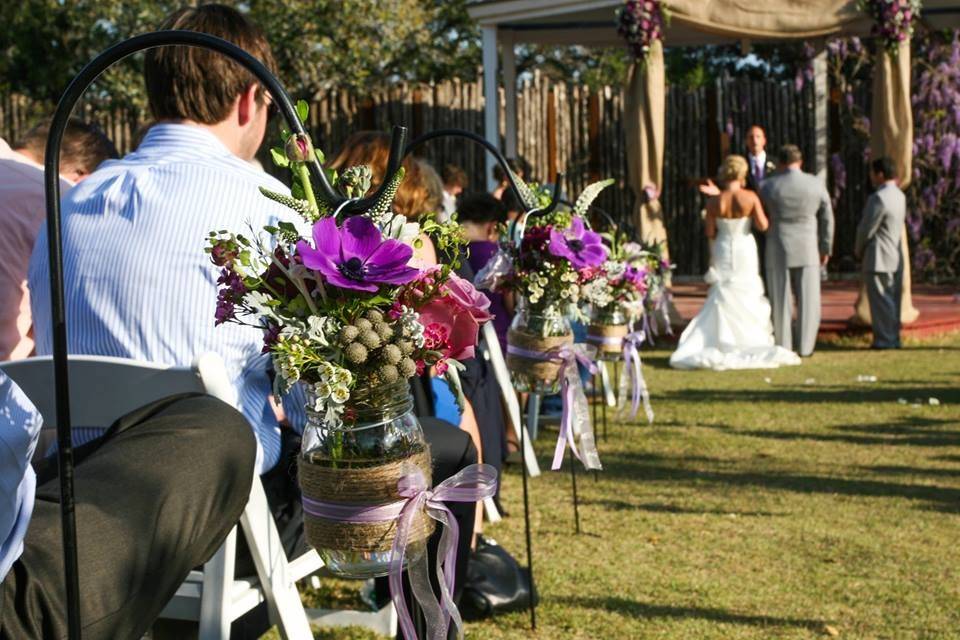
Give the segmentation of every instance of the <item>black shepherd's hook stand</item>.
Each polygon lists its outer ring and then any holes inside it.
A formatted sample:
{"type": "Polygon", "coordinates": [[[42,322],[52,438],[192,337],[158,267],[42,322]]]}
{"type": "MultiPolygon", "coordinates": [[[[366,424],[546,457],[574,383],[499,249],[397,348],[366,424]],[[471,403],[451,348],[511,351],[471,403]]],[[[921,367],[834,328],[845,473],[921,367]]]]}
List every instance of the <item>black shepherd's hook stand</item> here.
{"type": "MultiPolygon", "coordinates": [[[[82,69],[68,86],[59,102],[51,123],[45,154],[45,187],[51,297],[52,339],[57,422],[58,464],[61,501],[62,531],[68,616],[68,637],[72,640],[81,639],[81,627],[74,487],[74,466],[71,433],[70,405],[60,210],[60,150],[65,129],[74,107],[90,84],[111,65],[135,53],[155,47],[180,45],[204,48],[224,54],[250,71],[269,92],[294,134],[307,134],[288,95],[276,77],[257,59],[232,43],[207,34],[188,31],[158,31],[137,36],[109,48],[82,69]]],[[[309,164],[309,169],[324,198],[336,206],[348,200],[330,184],[319,163],[314,158],[309,164]]],[[[402,127],[394,128],[387,174],[392,175],[400,165],[405,133],[402,127]]],[[[365,199],[346,203],[343,208],[347,213],[365,210],[373,204],[390,181],[385,179],[378,192],[365,199]]]]}
{"type": "MultiPolygon", "coordinates": [[[[530,604],[529,608],[531,628],[535,630],[537,625],[536,618],[535,583],[533,565],[532,538],[530,519],[528,477],[526,454],[526,437],[532,430],[539,412],[540,399],[539,394],[530,394],[526,423],[521,425],[519,447],[521,452],[522,486],[527,564],[530,583],[530,604]]],[[[515,192],[520,202],[524,202],[520,189],[505,157],[497,147],[478,134],[460,129],[442,129],[423,134],[410,142],[404,152],[404,156],[411,154],[421,145],[431,140],[444,137],[460,137],[471,141],[484,147],[497,161],[504,170],[511,187],[515,192]]],[[[557,174],[550,204],[544,208],[527,211],[524,215],[533,217],[551,212],[560,204],[559,187],[561,175],[557,174]]],[[[574,476],[574,503],[578,534],[579,532],[579,513],[577,501],[576,486],[574,476]]],[[[513,225],[509,235],[513,235],[513,225]]]]}

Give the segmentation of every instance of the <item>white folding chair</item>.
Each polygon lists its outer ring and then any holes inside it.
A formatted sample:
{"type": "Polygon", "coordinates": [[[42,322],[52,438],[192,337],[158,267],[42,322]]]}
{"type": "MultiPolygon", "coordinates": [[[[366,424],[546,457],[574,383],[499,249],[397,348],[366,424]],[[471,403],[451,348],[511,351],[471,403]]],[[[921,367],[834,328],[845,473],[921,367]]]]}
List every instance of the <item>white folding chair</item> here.
{"type": "Polygon", "coordinates": [[[491,364],[507,410],[507,418],[519,442],[524,442],[526,464],[529,476],[535,477],[540,475],[540,470],[528,432],[521,438],[521,430],[527,428],[522,421],[520,407],[516,392],[513,387],[499,341],[491,323],[487,322],[482,328],[484,341],[482,347],[483,355],[491,364]]]}
{"type": "MultiPolygon", "coordinates": [[[[240,520],[257,572],[256,577],[234,577],[237,528],[233,528],[222,546],[200,571],[193,570],[159,617],[199,622],[199,638],[203,640],[228,639],[231,622],[265,600],[268,604],[271,621],[277,625],[283,637],[294,640],[312,638],[309,621],[297,591],[296,582],[320,569],[324,564],[313,549],[290,562],[283,548],[259,476],[255,476],[248,501],[240,520]]],[[[106,428],[122,415],[151,402],[177,393],[194,392],[206,393],[235,406],[236,398],[220,356],[212,353],[201,356],[191,368],[173,367],[125,359],[95,356],[70,356],[69,361],[72,422],[76,425],[106,428]]],[[[44,356],[0,363],[0,367],[34,403],[45,420],[41,441],[52,442],[55,435],[56,415],[52,358],[44,356]]],[[[381,628],[382,609],[379,613],[359,614],[352,623],[381,628]]]]}

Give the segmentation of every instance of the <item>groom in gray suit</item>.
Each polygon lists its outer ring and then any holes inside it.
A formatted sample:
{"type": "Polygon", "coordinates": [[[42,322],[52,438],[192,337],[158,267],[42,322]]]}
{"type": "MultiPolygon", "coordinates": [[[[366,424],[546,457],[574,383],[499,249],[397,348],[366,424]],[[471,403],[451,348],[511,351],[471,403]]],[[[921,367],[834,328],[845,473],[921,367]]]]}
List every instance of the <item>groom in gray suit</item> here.
{"type": "Polygon", "coordinates": [[[805,357],[813,354],[821,316],[819,267],[826,265],[832,251],[834,220],[830,199],[823,181],[802,171],[802,153],[796,145],[784,145],[778,155],[780,172],[766,179],[761,186],[760,194],[770,220],[766,251],[766,266],[767,290],[771,303],[776,344],[795,351],[805,357]],[[797,323],[793,323],[793,301],[796,297],[797,323]]]}
{"type": "Polygon", "coordinates": [[[905,196],[896,183],[896,168],[890,157],[883,157],[871,162],[870,180],[877,189],[869,197],[857,229],[855,253],[862,261],[863,278],[866,285],[872,320],[873,338],[872,349],[900,348],[900,313],[903,267],[903,257],[901,251],[901,237],[905,221],[906,203],[905,196]]]}

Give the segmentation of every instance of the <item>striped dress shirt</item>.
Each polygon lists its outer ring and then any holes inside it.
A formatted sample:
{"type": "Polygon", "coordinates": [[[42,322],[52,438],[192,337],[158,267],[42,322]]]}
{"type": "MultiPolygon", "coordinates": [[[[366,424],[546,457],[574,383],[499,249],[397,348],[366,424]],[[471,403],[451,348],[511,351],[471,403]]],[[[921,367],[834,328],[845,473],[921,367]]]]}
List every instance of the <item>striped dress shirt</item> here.
{"type": "MultiPolygon", "coordinates": [[[[251,423],[258,440],[257,467],[262,474],[279,462],[280,428],[268,399],[271,392],[267,356],[262,354],[262,334],[258,329],[229,324],[214,326],[219,271],[204,252],[209,231],[227,230],[246,234],[285,219],[297,223],[291,211],[261,196],[259,185],[287,194],[288,189],[281,183],[232,154],[212,133],[198,126],[168,123],[153,125],[136,151],[121,159],[107,162],[64,197],[62,227],[68,348],[70,353],[122,357],[188,367],[202,354],[213,351],[222,357],[236,391],[236,406],[251,423]]],[[[44,229],[38,238],[30,261],[29,276],[37,354],[50,354],[52,349],[47,236],[44,229]]],[[[302,430],[304,415],[301,393],[284,398],[284,409],[295,429],[302,430]]],[[[77,441],[97,435],[88,429],[77,441]]]]}

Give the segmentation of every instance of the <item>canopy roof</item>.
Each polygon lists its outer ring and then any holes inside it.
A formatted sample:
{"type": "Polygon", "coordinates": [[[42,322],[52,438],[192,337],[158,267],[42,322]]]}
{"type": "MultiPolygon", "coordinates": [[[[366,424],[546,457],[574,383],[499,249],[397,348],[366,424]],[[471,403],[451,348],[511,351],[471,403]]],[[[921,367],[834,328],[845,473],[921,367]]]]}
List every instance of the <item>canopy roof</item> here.
{"type": "MultiPolygon", "coordinates": [[[[745,39],[757,41],[812,38],[834,35],[868,35],[871,23],[856,7],[856,0],[686,0],[670,0],[671,21],[664,34],[664,44],[685,46],[738,42],[745,39]]],[[[468,5],[469,14],[483,26],[496,26],[503,36],[511,32],[514,41],[545,44],[575,44],[591,46],[621,46],[622,42],[615,29],[615,13],[624,0],[481,0],[468,5]]],[[[935,28],[960,27],[960,0],[925,0],[923,20],[935,28]]]]}

